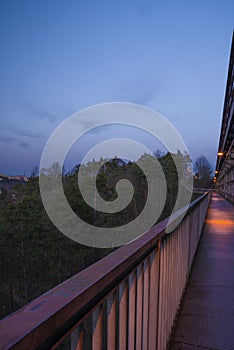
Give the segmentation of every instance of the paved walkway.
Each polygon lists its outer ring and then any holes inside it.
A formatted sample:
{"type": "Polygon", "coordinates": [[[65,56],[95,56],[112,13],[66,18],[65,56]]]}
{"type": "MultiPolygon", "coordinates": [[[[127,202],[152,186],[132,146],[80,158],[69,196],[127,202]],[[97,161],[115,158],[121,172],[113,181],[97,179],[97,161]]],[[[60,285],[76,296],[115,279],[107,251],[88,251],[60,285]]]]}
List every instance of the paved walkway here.
{"type": "Polygon", "coordinates": [[[192,350],[196,349],[203,350],[234,350],[234,206],[217,194],[213,194],[210,205],[200,244],[194,263],[191,274],[190,279],[174,334],[171,350],[192,350]]]}

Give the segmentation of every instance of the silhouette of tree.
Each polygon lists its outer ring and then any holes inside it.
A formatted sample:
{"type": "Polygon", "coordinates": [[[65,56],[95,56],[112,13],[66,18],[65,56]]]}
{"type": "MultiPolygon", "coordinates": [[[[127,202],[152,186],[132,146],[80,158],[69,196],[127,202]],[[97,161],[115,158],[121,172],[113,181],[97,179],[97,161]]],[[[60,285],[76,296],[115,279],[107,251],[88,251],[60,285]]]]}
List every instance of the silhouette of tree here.
{"type": "Polygon", "coordinates": [[[195,187],[200,188],[204,188],[204,189],[213,187],[212,186],[212,179],[213,169],[211,164],[207,158],[203,155],[200,155],[196,160],[194,164],[195,176],[195,187]]]}

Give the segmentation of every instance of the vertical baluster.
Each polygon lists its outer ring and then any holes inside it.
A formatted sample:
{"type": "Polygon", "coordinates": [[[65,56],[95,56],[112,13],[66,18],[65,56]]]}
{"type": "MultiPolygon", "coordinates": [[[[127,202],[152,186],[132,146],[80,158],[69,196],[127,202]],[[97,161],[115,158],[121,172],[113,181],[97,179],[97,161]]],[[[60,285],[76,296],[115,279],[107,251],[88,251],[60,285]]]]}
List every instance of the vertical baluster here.
{"type": "Polygon", "coordinates": [[[172,280],[172,285],[173,301],[176,308],[175,312],[176,310],[177,312],[178,302],[178,297],[177,292],[178,286],[177,288],[178,282],[178,260],[179,260],[177,244],[177,239],[176,235],[173,235],[173,239],[172,256],[173,273],[172,280]]]}
{"type": "Polygon", "coordinates": [[[141,350],[142,348],[142,328],[143,308],[143,271],[142,264],[138,266],[137,271],[137,288],[136,299],[137,297],[136,304],[136,350],[141,350]]]}
{"type": "Polygon", "coordinates": [[[93,311],[92,316],[92,350],[102,350],[102,322],[103,314],[102,305],[100,305],[93,311]]]}
{"type": "Polygon", "coordinates": [[[187,214],[188,222],[188,234],[187,232],[188,236],[188,255],[187,272],[187,281],[189,277],[190,267],[191,251],[191,226],[192,222],[191,221],[191,212],[189,212],[188,216],[187,214]]]}
{"type": "Polygon", "coordinates": [[[119,288],[119,350],[126,350],[127,346],[127,325],[128,305],[128,286],[126,282],[127,281],[124,281],[120,283],[119,288]]]}
{"type": "Polygon", "coordinates": [[[173,257],[172,252],[173,248],[174,234],[171,234],[169,239],[169,243],[168,262],[169,260],[168,267],[168,281],[167,279],[169,294],[169,298],[168,302],[169,306],[168,311],[168,335],[169,335],[171,330],[173,319],[172,321],[174,310],[173,296],[172,285],[173,267],[173,257]]]}
{"type": "Polygon", "coordinates": [[[83,348],[83,328],[82,326],[78,326],[71,334],[71,350],[82,350],[83,348]]]}
{"type": "Polygon", "coordinates": [[[107,349],[115,350],[116,348],[116,328],[117,324],[116,319],[116,293],[114,292],[108,297],[107,302],[107,349]]]}
{"type": "Polygon", "coordinates": [[[188,279],[189,274],[188,263],[189,259],[190,243],[189,237],[190,229],[190,215],[187,215],[186,218],[186,233],[185,231],[186,235],[186,253],[185,270],[185,285],[188,279]]]}
{"type": "Polygon", "coordinates": [[[164,267],[165,265],[164,271],[165,275],[164,286],[164,296],[165,312],[164,331],[164,338],[163,345],[164,343],[163,349],[164,349],[167,339],[168,323],[168,319],[169,301],[170,293],[168,283],[169,276],[168,278],[169,270],[168,272],[169,268],[170,259],[169,252],[170,242],[170,238],[169,236],[166,240],[165,250],[165,254],[164,267]]]}
{"type": "Polygon", "coordinates": [[[162,271],[163,279],[162,288],[163,286],[162,300],[163,312],[161,316],[162,316],[162,342],[161,349],[164,349],[165,330],[166,317],[167,301],[167,296],[166,277],[166,270],[167,264],[166,266],[167,250],[167,240],[168,239],[164,240],[163,255],[163,267],[162,271]]]}
{"type": "Polygon", "coordinates": [[[179,231],[177,234],[177,240],[178,242],[177,247],[177,251],[179,255],[178,258],[178,274],[179,272],[178,279],[179,283],[178,284],[178,299],[179,299],[182,293],[182,288],[183,288],[182,284],[183,278],[182,279],[183,263],[183,258],[182,253],[183,255],[182,248],[182,238],[179,231]]]}
{"type": "Polygon", "coordinates": [[[159,277],[159,257],[160,251],[161,250],[157,249],[150,255],[150,280],[149,301],[149,327],[148,338],[149,336],[148,343],[148,349],[156,350],[157,334],[157,325],[158,303],[158,299],[159,277]]]}
{"type": "Polygon", "coordinates": [[[158,326],[157,349],[159,350],[163,349],[164,330],[165,328],[165,290],[164,286],[165,276],[165,240],[161,243],[160,262],[160,281],[159,288],[160,286],[159,293],[159,313],[158,326]]]}
{"type": "Polygon", "coordinates": [[[143,322],[142,329],[143,327],[142,342],[142,349],[148,349],[148,327],[149,303],[149,261],[147,257],[144,261],[144,269],[143,288],[143,322]]]}
{"type": "Polygon", "coordinates": [[[168,275],[168,279],[167,284],[168,282],[169,296],[169,301],[168,318],[168,322],[169,328],[168,335],[170,334],[172,323],[172,316],[174,309],[173,297],[172,284],[173,266],[173,254],[172,256],[173,244],[174,234],[171,234],[169,240],[169,258],[168,275]]]}
{"type": "Polygon", "coordinates": [[[135,331],[136,311],[136,275],[135,270],[130,273],[129,278],[129,312],[128,316],[129,320],[128,327],[128,349],[130,350],[134,350],[135,346],[135,331]]]}

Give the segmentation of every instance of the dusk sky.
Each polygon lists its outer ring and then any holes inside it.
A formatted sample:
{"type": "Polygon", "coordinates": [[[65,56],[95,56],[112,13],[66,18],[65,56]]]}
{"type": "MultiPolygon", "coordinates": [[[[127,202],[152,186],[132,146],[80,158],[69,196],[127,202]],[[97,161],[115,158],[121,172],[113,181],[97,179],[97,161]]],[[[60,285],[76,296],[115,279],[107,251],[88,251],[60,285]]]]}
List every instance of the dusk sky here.
{"type": "MultiPolygon", "coordinates": [[[[72,114],[86,107],[104,102],[121,101],[136,103],[152,108],[164,116],[177,128],[187,145],[193,159],[204,154],[215,165],[221,122],[232,33],[234,25],[234,1],[229,0],[219,1],[156,1],[120,0],[116,1],[42,0],[0,0],[0,42],[1,46],[0,63],[0,116],[1,120],[0,139],[0,173],[29,175],[34,166],[38,166],[43,149],[51,133],[64,120],[72,114]]],[[[99,140],[115,133],[103,129],[100,133],[91,133],[85,142],[84,148],[94,142],[98,134],[99,140]]]]}

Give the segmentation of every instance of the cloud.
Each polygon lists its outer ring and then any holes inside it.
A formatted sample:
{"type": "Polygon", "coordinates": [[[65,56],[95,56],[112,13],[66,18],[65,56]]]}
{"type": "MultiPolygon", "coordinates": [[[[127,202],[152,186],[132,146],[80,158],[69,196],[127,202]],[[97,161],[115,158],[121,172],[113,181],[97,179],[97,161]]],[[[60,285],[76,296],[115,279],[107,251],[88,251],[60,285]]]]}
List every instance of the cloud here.
{"type": "Polygon", "coordinates": [[[43,135],[37,132],[33,132],[29,130],[15,128],[9,127],[11,128],[5,128],[5,135],[0,135],[0,141],[1,143],[10,144],[14,144],[20,147],[25,149],[29,149],[31,144],[27,142],[27,139],[39,139],[43,137],[43,135]]]}
{"type": "Polygon", "coordinates": [[[28,112],[30,113],[30,117],[32,117],[36,119],[45,119],[54,124],[58,121],[58,120],[57,116],[48,111],[45,110],[40,107],[36,106],[33,105],[29,103],[25,103],[25,105],[24,106],[27,111],[28,112]]]}
{"type": "Polygon", "coordinates": [[[111,126],[111,124],[109,124],[98,126],[93,128],[93,124],[90,122],[83,120],[81,120],[82,125],[83,125],[85,130],[88,130],[88,134],[100,134],[102,132],[108,131],[111,126]],[[92,128],[89,130],[87,129],[92,128]]]}
{"type": "Polygon", "coordinates": [[[0,142],[5,143],[11,143],[15,141],[12,139],[13,138],[2,136],[0,136],[0,142]]]}
{"type": "Polygon", "coordinates": [[[22,136],[24,136],[35,139],[39,139],[43,136],[39,133],[37,133],[26,130],[19,129],[13,128],[12,128],[9,130],[16,134],[22,136]]]}
{"type": "Polygon", "coordinates": [[[18,142],[20,146],[20,147],[28,149],[30,148],[30,145],[26,142],[18,142]]]}
{"type": "Polygon", "coordinates": [[[124,101],[138,104],[142,105],[146,105],[156,96],[157,92],[160,88],[152,79],[151,79],[144,78],[133,81],[131,81],[123,85],[119,86],[119,87],[113,94],[111,99],[117,101],[124,101]]]}
{"type": "Polygon", "coordinates": [[[1,143],[10,144],[15,144],[21,147],[22,148],[28,148],[26,149],[30,148],[30,146],[27,142],[14,139],[10,137],[2,136],[0,136],[0,141],[1,143]]]}

